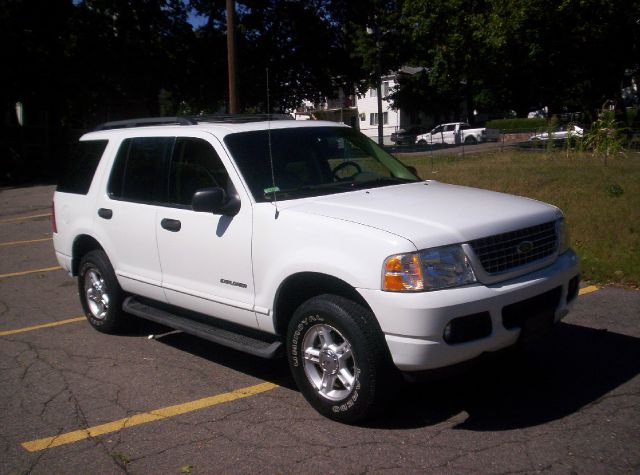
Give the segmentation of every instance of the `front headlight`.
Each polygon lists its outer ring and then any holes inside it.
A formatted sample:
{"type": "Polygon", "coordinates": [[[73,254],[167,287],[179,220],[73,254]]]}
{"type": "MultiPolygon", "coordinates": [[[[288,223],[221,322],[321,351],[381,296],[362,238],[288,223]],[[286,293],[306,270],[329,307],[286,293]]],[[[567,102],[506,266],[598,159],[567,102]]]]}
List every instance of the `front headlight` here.
{"type": "Polygon", "coordinates": [[[459,286],[477,282],[468,258],[460,245],[453,245],[428,249],[412,253],[394,255],[387,258],[384,263],[382,289],[386,291],[427,291],[459,286]]]}
{"type": "Polygon", "coordinates": [[[561,218],[556,221],[556,233],[558,240],[558,254],[561,254],[569,250],[570,246],[569,234],[565,219],[561,218]]]}

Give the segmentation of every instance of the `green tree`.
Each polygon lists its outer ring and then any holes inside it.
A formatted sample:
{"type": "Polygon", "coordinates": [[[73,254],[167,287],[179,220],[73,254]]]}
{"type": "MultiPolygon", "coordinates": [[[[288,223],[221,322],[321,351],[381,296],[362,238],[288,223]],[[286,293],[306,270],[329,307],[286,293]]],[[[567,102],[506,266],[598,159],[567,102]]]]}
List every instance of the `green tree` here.
{"type": "MultiPolygon", "coordinates": [[[[427,77],[413,79],[421,82],[439,98],[430,99],[434,103],[450,101],[454,102],[464,96],[468,109],[500,110],[515,109],[521,116],[533,108],[548,106],[552,112],[575,111],[596,111],[607,98],[619,99],[621,80],[626,69],[638,69],[640,26],[640,2],[617,0],[565,0],[558,2],[541,0],[402,0],[402,19],[404,30],[418,46],[411,62],[429,67],[427,77]]],[[[412,99],[399,96],[399,105],[412,99]]]]}

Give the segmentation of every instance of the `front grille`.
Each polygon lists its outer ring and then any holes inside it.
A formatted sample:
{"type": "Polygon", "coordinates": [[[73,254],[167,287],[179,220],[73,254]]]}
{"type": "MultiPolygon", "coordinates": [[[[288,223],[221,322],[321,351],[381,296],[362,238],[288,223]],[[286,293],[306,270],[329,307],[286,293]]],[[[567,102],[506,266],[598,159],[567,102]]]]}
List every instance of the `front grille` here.
{"type": "Polygon", "coordinates": [[[470,244],[486,272],[492,275],[500,274],[521,266],[541,260],[555,253],[558,246],[558,242],[555,221],[514,231],[471,241],[470,244]]]}

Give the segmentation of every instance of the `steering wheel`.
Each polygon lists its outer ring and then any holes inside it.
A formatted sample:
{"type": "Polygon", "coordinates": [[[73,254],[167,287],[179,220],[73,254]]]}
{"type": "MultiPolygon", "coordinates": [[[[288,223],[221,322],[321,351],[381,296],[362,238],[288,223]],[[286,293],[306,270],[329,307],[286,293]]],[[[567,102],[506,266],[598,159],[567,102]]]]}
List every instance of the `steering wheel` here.
{"type": "Polygon", "coordinates": [[[332,172],[336,180],[339,180],[347,178],[352,178],[358,174],[362,173],[362,169],[360,165],[354,161],[344,161],[335,167],[332,172]],[[353,174],[348,177],[339,177],[338,172],[350,166],[356,169],[356,173],[353,174]]]}

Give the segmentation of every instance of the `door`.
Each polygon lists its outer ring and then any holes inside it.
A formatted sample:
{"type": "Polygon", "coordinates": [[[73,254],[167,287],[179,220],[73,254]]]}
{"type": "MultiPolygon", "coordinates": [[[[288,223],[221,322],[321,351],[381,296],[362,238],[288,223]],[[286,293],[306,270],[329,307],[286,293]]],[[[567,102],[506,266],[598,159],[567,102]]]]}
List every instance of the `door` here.
{"type": "Polygon", "coordinates": [[[440,125],[432,130],[430,134],[430,143],[443,143],[443,132],[444,126],[440,125]]]}
{"type": "Polygon", "coordinates": [[[160,261],[156,243],[156,224],[157,204],[162,193],[163,170],[174,141],[174,137],[139,137],[122,140],[109,175],[106,194],[100,194],[96,203],[95,229],[116,273],[120,284],[125,291],[164,302],[165,298],[161,285],[161,272],[160,261]]]}
{"type": "Polygon", "coordinates": [[[447,124],[444,126],[444,130],[442,134],[443,138],[443,142],[449,144],[455,144],[456,142],[456,124],[447,124]]]}
{"type": "Polygon", "coordinates": [[[236,190],[219,155],[213,145],[204,137],[176,138],[169,174],[169,191],[166,207],[159,208],[156,223],[158,248],[162,267],[162,284],[169,303],[177,306],[251,327],[257,327],[256,317],[253,311],[254,295],[251,255],[252,221],[252,209],[247,198],[242,201],[240,211],[234,217],[192,211],[191,202],[195,190],[220,186],[230,194],[236,194],[236,190]]]}

